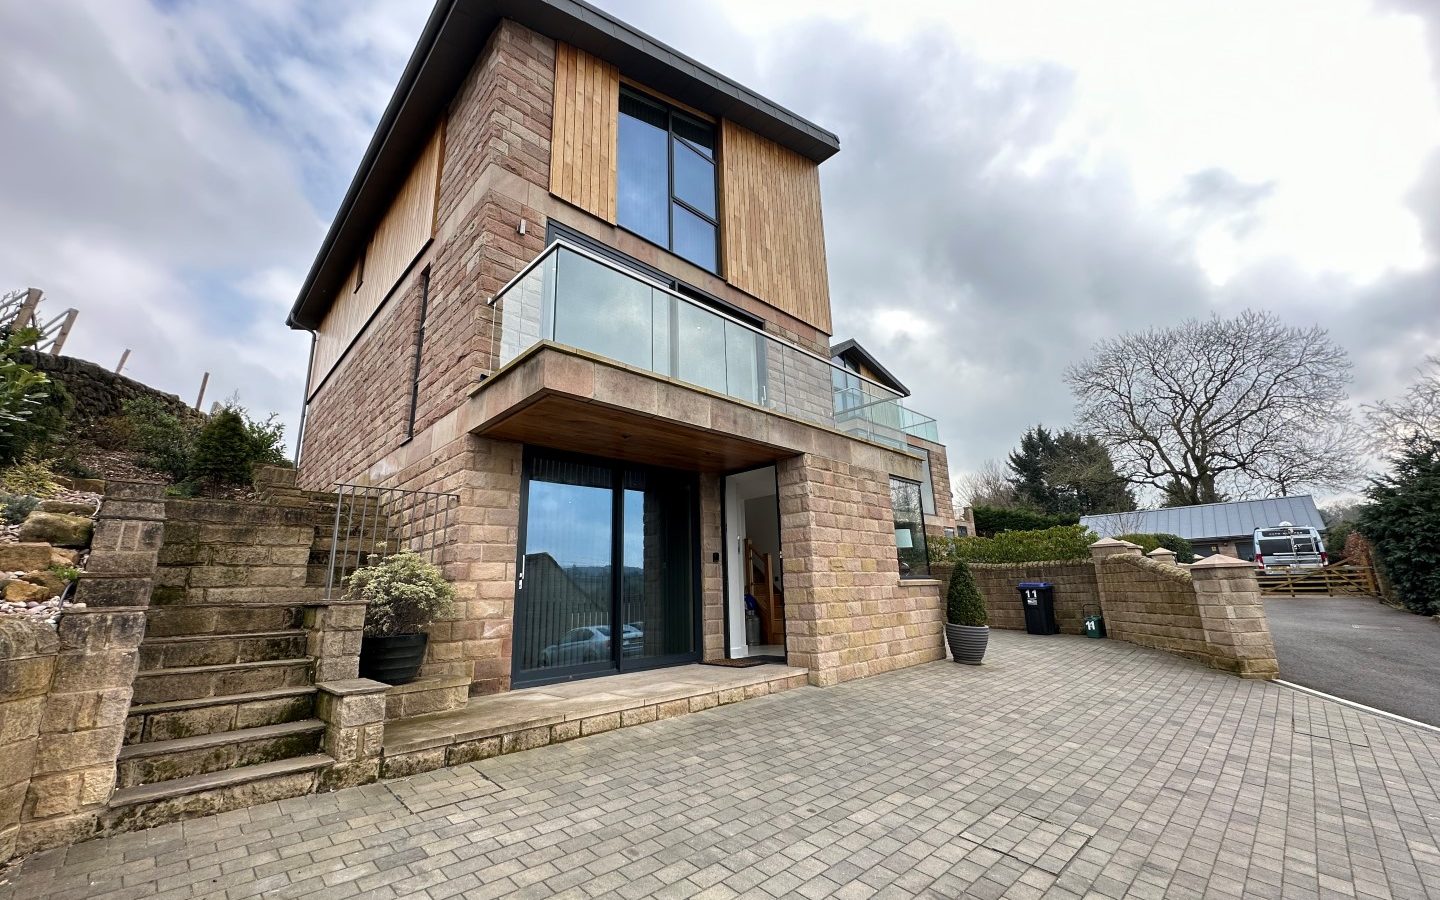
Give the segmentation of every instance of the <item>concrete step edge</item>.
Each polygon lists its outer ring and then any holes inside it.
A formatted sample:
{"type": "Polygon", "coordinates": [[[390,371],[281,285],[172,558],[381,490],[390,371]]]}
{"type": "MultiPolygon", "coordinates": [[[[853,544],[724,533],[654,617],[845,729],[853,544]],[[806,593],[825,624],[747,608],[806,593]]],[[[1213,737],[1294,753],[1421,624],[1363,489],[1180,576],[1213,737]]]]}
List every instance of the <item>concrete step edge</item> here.
{"type": "Polygon", "coordinates": [[[109,805],[112,810],[271,778],[324,768],[335,763],[328,754],[320,753],[310,755],[171,780],[117,790],[112,796],[109,805]]]}
{"type": "Polygon", "coordinates": [[[296,721],[166,740],[128,745],[122,748],[118,757],[118,761],[204,749],[231,744],[240,744],[323,731],[326,725],[318,719],[309,718],[296,721]]]}

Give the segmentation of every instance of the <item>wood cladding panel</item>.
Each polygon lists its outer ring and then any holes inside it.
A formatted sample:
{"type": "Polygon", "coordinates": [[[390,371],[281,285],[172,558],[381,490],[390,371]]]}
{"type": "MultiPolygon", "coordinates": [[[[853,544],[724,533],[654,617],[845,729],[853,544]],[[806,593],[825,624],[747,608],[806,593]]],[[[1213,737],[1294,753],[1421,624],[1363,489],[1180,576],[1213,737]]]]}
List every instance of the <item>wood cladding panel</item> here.
{"type": "Polygon", "coordinates": [[[356,261],[337,298],[318,329],[310,382],[311,393],[315,392],[433,236],[436,228],[437,202],[444,129],[442,125],[431,138],[375,230],[361,259],[356,261]]]}
{"type": "Polygon", "coordinates": [[[729,283],[831,335],[832,329],[817,165],[813,162],[726,119],[721,128],[724,275],[729,283]]]}
{"type": "Polygon", "coordinates": [[[550,180],[550,190],[557,196],[613,224],[616,220],[616,154],[620,79],[616,67],[581,50],[562,43],[557,44],[550,180]]]}

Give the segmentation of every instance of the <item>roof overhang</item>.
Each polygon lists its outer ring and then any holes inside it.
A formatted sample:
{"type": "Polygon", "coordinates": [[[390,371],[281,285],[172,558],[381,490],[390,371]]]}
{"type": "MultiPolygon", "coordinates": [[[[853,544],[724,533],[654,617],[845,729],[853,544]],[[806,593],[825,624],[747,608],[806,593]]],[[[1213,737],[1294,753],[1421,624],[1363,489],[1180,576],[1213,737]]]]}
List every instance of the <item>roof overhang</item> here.
{"type": "Polygon", "coordinates": [[[854,339],[849,339],[830,347],[831,358],[849,355],[857,356],[877,375],[890,387],[906,397],[910,396],[910,390],[882,365],[875,356],[868,351],[854,339]]]}
{"type": "Polygon", "coordinates": [[[316,329],[354,260],[433,130],[435,123],[471,69],[490,34],[502,19],[508,19],[615,64],[624,76],[654,86],[679,101],[716,116],[731,120],[818,163],[839,151],[838,137],[581,0],[438,0],[347,191],[286,322],[293,328],[316,329]]]}

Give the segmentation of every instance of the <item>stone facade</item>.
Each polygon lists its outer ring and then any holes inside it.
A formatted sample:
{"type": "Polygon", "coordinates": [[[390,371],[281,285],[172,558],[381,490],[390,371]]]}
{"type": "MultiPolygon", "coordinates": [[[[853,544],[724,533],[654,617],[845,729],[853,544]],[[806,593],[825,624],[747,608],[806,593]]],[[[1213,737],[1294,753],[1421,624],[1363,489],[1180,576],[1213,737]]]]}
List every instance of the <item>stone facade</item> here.
{"type": "Polygon", "coordinates": [[[789,663],[809,668],[810,683],[824,686],[945,657],[939,580],[900,580],[890,508],[889,473],[809,454],[777,463],[786,606],[786,644],[789,663]]]}
{"type": "Polygon", "coordinates": [[[50,689],[58,646],[56,632],[46,623],[22,617],[0,617],[0,865],[13,856],[20,836],[21,819],[34,768],[46,698],[50,689]]]}

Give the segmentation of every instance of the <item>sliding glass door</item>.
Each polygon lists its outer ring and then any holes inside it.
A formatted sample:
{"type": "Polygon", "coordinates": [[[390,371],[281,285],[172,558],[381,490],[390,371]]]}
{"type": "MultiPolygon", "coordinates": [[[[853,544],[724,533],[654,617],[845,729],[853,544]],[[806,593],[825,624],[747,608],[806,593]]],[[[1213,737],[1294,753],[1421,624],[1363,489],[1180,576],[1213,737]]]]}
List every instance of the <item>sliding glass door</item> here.
{"type": "Polygon", "coordinates": [[[515,617],[513,683],[519,686],[692,661],[698,657],[698,629],[695,479],[692,475],[536,450],[526,450],[515,617]]]}

